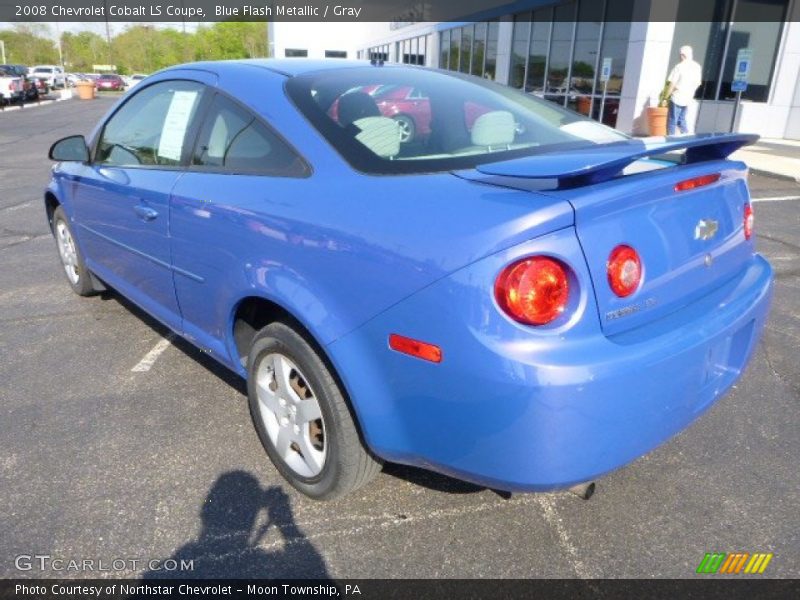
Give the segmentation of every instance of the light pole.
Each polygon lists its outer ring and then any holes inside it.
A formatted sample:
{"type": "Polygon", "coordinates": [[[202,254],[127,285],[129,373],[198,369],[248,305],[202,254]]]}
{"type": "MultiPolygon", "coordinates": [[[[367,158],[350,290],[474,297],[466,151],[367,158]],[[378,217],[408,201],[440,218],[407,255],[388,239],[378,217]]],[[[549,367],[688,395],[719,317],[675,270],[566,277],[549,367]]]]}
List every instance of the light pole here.
{"type": "Polygon", "coordinates": [[[58,22],[56,22],[57,42],[57,47],[59,58],[59,64],[63,69],[64,63],[62,47],[60,29],[58,22]]]}

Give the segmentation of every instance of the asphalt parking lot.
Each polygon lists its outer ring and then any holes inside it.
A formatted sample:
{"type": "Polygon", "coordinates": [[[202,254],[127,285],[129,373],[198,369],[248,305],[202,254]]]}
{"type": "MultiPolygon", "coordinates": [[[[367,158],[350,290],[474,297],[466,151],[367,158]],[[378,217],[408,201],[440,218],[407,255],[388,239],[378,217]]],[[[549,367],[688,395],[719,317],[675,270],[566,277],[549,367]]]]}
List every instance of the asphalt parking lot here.
{"type": "Polygon", "coordinates": [[[114,293],[83,300],[70,292],[45,220],[41,197],[50,166],[45,153],[55,139],[74,133],[87,133],[114,100],[104,97],[91,102],[67,101],[0,115],[0,503],[0,577],[147,576],[141,561],[172,558],[194,559],[194,576],[373,578],[538,577],[692,577],[705,552],[774,552],[765,577],[800,577],[800,468],[800,358],[800,184],[758,176],[751,177],[756,215],[757,244],[776,269],[775,297],[765,336],[745,374],[734,390],[685,432],[647,456],[601,480],[590,502],[569,494],[502,495],[420,470],[390,465],[371,485],[336,503],[313,503],[286,485],[267,459],[251,424],[242,382],[186,343],[174,338],[148,370],[133,370],[168,332],[114,293]],[[15,568],[16,556],[37,554],[68,560],[125,561],[122,571],[82,572],[15,568]]]}

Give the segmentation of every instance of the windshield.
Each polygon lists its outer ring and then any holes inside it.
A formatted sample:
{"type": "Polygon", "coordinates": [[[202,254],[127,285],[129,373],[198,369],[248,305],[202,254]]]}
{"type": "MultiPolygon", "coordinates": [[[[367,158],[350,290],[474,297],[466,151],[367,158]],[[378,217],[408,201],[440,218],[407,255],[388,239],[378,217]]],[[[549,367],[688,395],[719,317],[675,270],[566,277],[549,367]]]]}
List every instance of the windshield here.
{"type": "Polygon", "coordinates": [[[622,141],[626,136],[594,121],[545,101],[492,82],[469,76],[425,69],[387,66],[345,69],[312,73],[292,78],[286,84],[288,94],[301,111],[354,168],[369,173],[411,173],[460,169],[558,149],[622,141]]]}

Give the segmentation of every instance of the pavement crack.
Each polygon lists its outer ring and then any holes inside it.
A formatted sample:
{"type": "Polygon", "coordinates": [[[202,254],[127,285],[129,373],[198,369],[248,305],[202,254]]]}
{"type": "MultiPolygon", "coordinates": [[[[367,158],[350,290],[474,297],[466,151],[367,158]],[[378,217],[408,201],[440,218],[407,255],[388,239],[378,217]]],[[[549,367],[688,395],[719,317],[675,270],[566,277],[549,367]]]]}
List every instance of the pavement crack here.
{"type": "Polygon", "coordinates": [[[762,233],[758,233],[757,237],[772,241],[777,243],[782,244],[799,252],[800,252],[800,245],[795,244],[782,239],[777,237],[772,236],[762,233]]]}
{"type": "Polygon", "coordinates": [[[553,495],[539,494],[534,494],[534,500],[542,510],[545,521],[549,524],[556,534],[558,544],[564,551],[570,564],[577,575],[584,579],[589,579],[597,576],[584,563],[581,559],[575,546],[572,542],[564,524],[556,509],[553,495]]]}

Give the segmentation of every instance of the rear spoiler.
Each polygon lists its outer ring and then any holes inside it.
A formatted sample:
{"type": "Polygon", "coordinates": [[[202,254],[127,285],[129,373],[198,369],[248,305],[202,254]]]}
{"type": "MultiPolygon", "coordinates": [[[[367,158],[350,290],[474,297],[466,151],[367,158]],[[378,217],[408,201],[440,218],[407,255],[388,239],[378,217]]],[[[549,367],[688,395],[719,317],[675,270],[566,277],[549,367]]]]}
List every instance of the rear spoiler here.
{"type": "MultiPolygon", "coordinates": [[[[559,151],[555,149],[526,157],[480,165],[475,168],[479,173],[493,177],[550,180],[556,185],[540,186],[560,189],[594,184],[611,179],[626,167],[643,158],[654,157],[670,152],[684,150],[682,164],[691,164],[714,160],[724,159],[739,148],[756,142],[760,137],[755,134],[702,134],[675,138],[642,138],[559,151]]],[[[476,181],[482,180],[465,172],[457,172],[459,176],[476,181]]]]}

